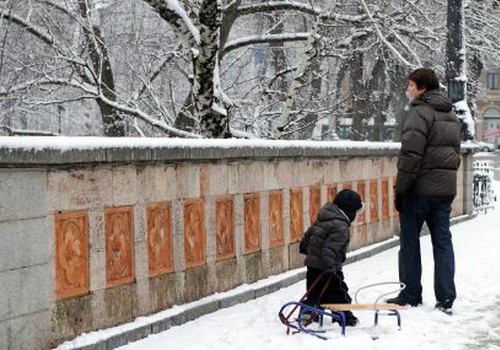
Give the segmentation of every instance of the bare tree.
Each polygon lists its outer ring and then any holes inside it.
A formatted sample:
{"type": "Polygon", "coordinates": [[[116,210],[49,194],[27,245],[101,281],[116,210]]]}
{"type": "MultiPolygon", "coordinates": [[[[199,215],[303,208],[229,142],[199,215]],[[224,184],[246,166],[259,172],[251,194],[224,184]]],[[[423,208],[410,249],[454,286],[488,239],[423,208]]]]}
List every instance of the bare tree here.
{"type": "MultiPolygon", "coordinates": [[[[446,57],[443,44],[446,33],[445,23],[447,4],[442,0],[289,0],[263,1],[241,0],[32,0],[25,2],[8,0],[0,3],[0,101],[8,112],[26,120],[22,112],[34,114],[35,108],[53,107],[58,112],[63,104],[93,101],[101,117],[103,134],[110,136],[137,134],[142,135],[221,138],[234,136],[243,137],[314,138],[313,131],[328,118],[346,117],[352,119],[353,139],[367,139],[369,124],[374,124],[373,139],[384,139],[384,124],[389,116],[400,116],[404,103],[404,77],[409,69],[432,62],[440,73],[444,72],[446,57]]],[[[467,58],[474,73],[469,75],[469,83],[476,80],[485,57],[493,57],[498,50],[498,18],[482,26],[487,1],[472,0],[466,12],[467,58]]]]}
{"type": "Polygon", "coordinates": [[[104,127],[104,134],[108,136],[123,136],[125,132],[123,117],[125,115],[137,117],[166,132],[178,136],[197,136],[174,128],[127,102],[125,97],[119,98],[116,90],[114,72],[102,31],[94,17],[98,8],[90,6],[89,0],[67,1],[64,6],[48,0],[33,0],[33,7],[17,6],[13,1],[11,7],[8,1],[2,9],[1,16],[3,20],[13,23],[38,40],[41,45],[45,45],[46,55],[46,66],[38,67],[36,63],[25,62],[25,66],[34,66],[23,76],[24,80],[19,83],[13,81],[1,84],[5,87],[0,92],[0,96],[11,96],[17,93],[48,91],[48,99],[37,104],[57,104],[63,102],[87,99],[95,99],[100,109],[104,127]],[[54,93],[63,87],[66,91],[61,99],[49,99],[54,93]],[[37,16],[29,15],[37,9],[37,16]]]}

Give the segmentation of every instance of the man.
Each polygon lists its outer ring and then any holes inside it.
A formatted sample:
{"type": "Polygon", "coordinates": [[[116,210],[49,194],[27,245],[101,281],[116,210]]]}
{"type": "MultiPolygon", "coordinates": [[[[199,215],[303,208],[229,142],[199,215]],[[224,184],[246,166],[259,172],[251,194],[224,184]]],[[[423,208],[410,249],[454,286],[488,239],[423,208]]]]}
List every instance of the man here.
{"type": "Polygon", "coordinates": [[[460,125],[457,117],[452,109],[452,102],[439,91],[439,81],[434,71],[428,68],[420,68],[412,72],[408,78],[408,95],[412,102],[402,130],[401,149],[398,159],[398,170],[395,191],[395,204],[400,216],[400,225],[399,278],[407,287],[396,297],[386,302],[415,306],[422,304],[421,265],[420,244],[419,235],[425,221],[430,231],[434,256],[434,289],[437,302],[436,307],[450,315],[456,295],[454,280],[455,264],[451,233],[449,228],[451,207],[456,191],[456,175],[460,162],[460,125]]]}

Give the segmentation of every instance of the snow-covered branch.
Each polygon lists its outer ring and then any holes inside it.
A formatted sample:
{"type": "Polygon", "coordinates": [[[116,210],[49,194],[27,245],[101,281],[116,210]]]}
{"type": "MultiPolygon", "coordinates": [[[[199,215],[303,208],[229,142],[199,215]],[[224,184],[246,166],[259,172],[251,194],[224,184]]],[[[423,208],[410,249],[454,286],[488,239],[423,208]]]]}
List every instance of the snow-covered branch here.
{"type": "Polygon", "coordinates": [[[379,39],[393,54],[398,60],[406,66],[413,68],[417,66],[413,63],[411,63],[405,59],[395,47],[386,39],[381,30],[378,24],[373,17],[365,1],[366,0],[358,0],[365,12],[373,26],[375,30],[376,34],[379,39]]]}
{"type": "Polygon", "coordinates": [[[14,14],[11,11],[0,8],[0,18],[2,18],[12,22],[13,23],[18,25],[23,28],[28,32],[34,35],[39,39],[52,47],[54,45],[54,41],[52,36],[51,36],[41,28],[37,27],[37,26],[14,14]]]}
{"type": "Polygon", "coordinates": [[[174,30],[178,33],[185,47],[189,50],[194,47],[198,47],[200,43],[200,33],[178,0],[142,0],[150,5],[165,21],[171,25],[174,30]]]}
{"type": "Polygon", "coordinates": [[[319,8],[314,8],[309,4],[290,1],[266,1],[268,2],[258,3],[238,7],[238,15],[240,16],[251,15],[259,13],[271,13],[277,11],[296,11],[304,13],[312,16],[316,16],[320,14],[322,10],[319,8]]]}
{"type": "Polygon", "coordinates": [[[323,8],[310,6],[312,4],[294,2],[292,1],[268,1],[270,2],[257,3],[238,7],[238,16],[242,16],[253,15],[261,13],[273,13],[277,11],[285,11],[289,12],[292,11],[302,13],[314,17],[319,16],[334,21],[343,22],[358,23],[367,19],[367,15],[349,15],[337,12],[328,12],[323,8]]]}
{"type": "Polygon", "coordinates": [[[278,43],[298,41],[306,41],[309,37],[309,33],[286,33],[282,34],[268,34],[262,35],[248,36],[241,38],[233,40],[227,43],[223,50],[225,54],[242,47],[264,43],[278,43]]]}
{"type": "Polygon", "coordinates": [[[156,119],[145,113],[141,110],[136,108],[129,107],[118,103],[114,101],[110,100],[105,96],[101,94],[99,97],[100,100],[119,111],[123,112],[129,115],[134,116],[163,131],[173,136],[183,137],[188,138],[201,138],[200,135],[180,130],[165,123],[158,119],[156,119]]]}

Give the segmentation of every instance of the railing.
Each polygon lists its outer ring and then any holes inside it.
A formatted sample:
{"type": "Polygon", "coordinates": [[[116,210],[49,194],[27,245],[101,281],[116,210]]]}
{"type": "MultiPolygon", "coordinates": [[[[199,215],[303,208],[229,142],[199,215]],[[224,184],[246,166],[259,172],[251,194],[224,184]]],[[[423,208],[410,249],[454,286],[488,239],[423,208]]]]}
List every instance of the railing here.
{"type": "Polygon", "coordinates": [[[496,201],[496,196],[492,187],[493,175],[492,167],[490,161],[486,160],[482,160],[480,161],[474,161],[473,164],[474,171],[473,182],[473,201],[474,211],[479,211],[484,210],[486,213],[488,209],[493,208],[496,201]]]}

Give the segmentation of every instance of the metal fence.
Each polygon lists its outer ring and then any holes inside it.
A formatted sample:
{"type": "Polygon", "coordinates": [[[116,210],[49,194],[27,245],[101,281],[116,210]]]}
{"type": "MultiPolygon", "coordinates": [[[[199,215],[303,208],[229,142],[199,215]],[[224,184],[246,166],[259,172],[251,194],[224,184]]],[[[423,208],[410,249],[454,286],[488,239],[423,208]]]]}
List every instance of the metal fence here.
{"type": "Polygon", "coordinates": [[[488,209],[493,208],[497,198],[492,187],[493,177],[493,172],[490,160],[482,160],[480,161],[474,161],[473,164],[474,173],[473,180],[473,203],[475,211],[480,211],[484,210],[486,213],[488,209]]]}

